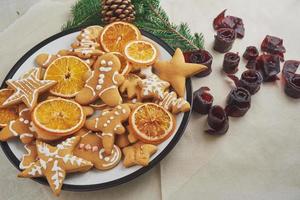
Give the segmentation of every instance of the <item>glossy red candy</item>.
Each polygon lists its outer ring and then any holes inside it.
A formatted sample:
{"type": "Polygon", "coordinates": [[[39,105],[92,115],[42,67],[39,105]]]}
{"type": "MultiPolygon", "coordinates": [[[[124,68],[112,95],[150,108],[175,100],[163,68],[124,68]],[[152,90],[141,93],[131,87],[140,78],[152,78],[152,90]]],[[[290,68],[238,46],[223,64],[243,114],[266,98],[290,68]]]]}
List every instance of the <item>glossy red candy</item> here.
{"type": "Polygon", "coordinates": [[[227,98],[227,105],[225,109],[226,112],[228,116],[235,117],[239,117],[244,116],[249,109],[251,105],[251,95],[248,90],[247,90],[243,88],[239,87],[234,89],[232,89],[227,98]]]}
{"type": "Polygon", "coordinates": [[[215,35],[214,48],[213,46],[214,50],[215,50],[221,53],[224,53],[230,51],[230,49],[231,49],[236,37],[236,34],[234,30],[229,28],[221,28],[217,30],[217,35],[215,35]]]}
{"type": "Polygon", "coordinates": [[[300,98],[300,74],[296,74],[297,68],[299,67],[300,63],[300,61],[291,60],[287,60],[289,61],[286,61],[283,67],[282,74],[283,77],[285,81],[285,85],[284,89],[286,94],[291,97],[296,98],[300,98]]]}
{"type": "Polygon", "coordinates": [[[223,11],[214,19],[213,24],[214,29],[217,30],[221,28],[229,28],[233,29],[236,33],[238,38],[243,38],[244,36],[245,31],[243,22],[241,18],[233,16],[225,16],[226,9],[223,11]]]}
{"type": "Polygon", "coordinates": [[[281,61],[284,61],[284,54],[286,51],[285,47],[283,45],[283,40],[280,38],[273,36],[267,35],[264,39],[261,45],[261,50],[270,54],[277,55],[278,55],[281,61]]]}
{"type": "Polygon", "coordinates": [[[238,71],[238,67],[240,60],[240,56],[236,53],[229,52],[224,55],[223,66],[223,71],[228,74],[233,74],[237,72],[238,71]]]}
{"type": "Polygon", "coordinates": [[[224,134],[228,131],[229,127],[229,122],[228,117],[225,111],[221,106],[215,105],[209,111],[207,119],[208,124],[210,128],[211,129],[206,130],[207,133],[214,135],[220,135],[224,134]]]}
{"type": "Polygon", "coordinates": [[[213,96],[209,93],[210,89],[207,87],[201,87],[200,89],[196,90],[193,94],[193,108],[192,106],[193,111],[202,114],[207,114],[209,111],[213,103],[213,96]]]}
{"type": "Polygon", "coordinates": [[[210,74],[212,70],[211,71],[211,67],[213,59],[212,55],[207,51],[202,49],[201,49],[194,51],[184,52],[185,61],[191,63],[195,63],[202,64],[208,67],[207,68],[207,69],[195,75],[197,77],[202,77],[206,76],[210,74]]]}
{"type": "Polygon", "coordinates": [[[263,54],[264,55],[260,55],[256,60],[256,70],[260,71],[263,77],[263,81],[266,82],[274,81],[279,79],[277,76],[277,75],[280,71],[280,61],[278,56],[277,55],[263,54]]]}
{"type": "Polygon", "coordinates": [[[260,88],[261,82],[262,84],[263,79],[261,75],[258,71],[250,69],[243,72],[240,79],[237,77],[233,75],[228,75],[228,77],[232,79],[237,87],[241,87],[249,91],[251,95],[255,94],[260,88]]]}

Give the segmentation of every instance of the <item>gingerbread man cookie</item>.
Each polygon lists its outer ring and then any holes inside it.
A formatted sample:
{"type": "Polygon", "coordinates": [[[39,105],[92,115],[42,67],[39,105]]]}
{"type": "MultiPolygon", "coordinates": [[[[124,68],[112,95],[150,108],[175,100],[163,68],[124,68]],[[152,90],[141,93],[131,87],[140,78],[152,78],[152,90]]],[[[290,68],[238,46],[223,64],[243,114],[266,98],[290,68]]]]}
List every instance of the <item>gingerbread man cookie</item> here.
{"type": "Polygon", "coordinates": [[[139,165],[146,166],[148,165],[150,161],[150,157],[157,151],[157,147],[154,145],[150,144],[146,144],[139,142],[129,147],[125,147],[123,150],[124,155],[124,159],[123,163],[125,167],[130,167],[135,165],[139,165]]]}
{"type": "Polygon", "coordinates": [[[122,103],[122,98],[120,95],[118,88],[124,81],[124,75],[119,74],[120,66],[120,62],[118,58],[112,53],[108,53],[104,55],[99,57],[94,65],[94,69],[89,75],[84,88],[76,95],[75,100],[79,103],[83,105],[89,104],[93,102],[98,98],[99,98],[106,104],[110,106],[115,106],[122,103]]]}
{"type": "Polygon", "coordinates": [[[85,123],[85,127],[90,130],[97,132],[101,131],[102,140],[106,155],[110,155],[112,152],[113,147],[115,139],[115,134],[122,134],[126,131],[123,125],[122,126],[122,122],[125,122],[128,118],[130,114],[131,110],[127,104],[122,104],[120,105],[119,105],[115,108],[109,111],[107,110],[103,111],[100,116],[92,119],[87,120],[85,123]]]}
{"type": "Polygon", "coordinates": [[[36,143],[34,142],[27,144],[23,147],[26,149],[27,153],[23,155],[21,161],[19,165],[19,168],[23,170],[28,168],[32,166],[35,162],[37,159],[37,154],[36,143]]]}
{"type": "Polygon", "coordinates": [[[1,130],[0,135],[0,141],[6,141],[12,138],[19,137],[22,143],[27,144],[32,142],[36,137],[36,133],[34,125],[32,121],[31,120],[31,113],[30,109],[26,108],[25,106],[21,106],[22,108],[20,109],[19,118],[16,120],[10,121],[6,127],[1,130]]]}
{"type": "Polygon", "coordinates": [[[20,177],[40,177],[45,176],[51,188],[55,195],[59,195],[63,184],[63,182],[67,173],[78,172],[84,172],[89,170],[93,165],[92,163],[88,161],[73,155],[73,151],[76,146],[80,140],[79,136],[75,137],[69,138],[64,141],[56,146],[52,146],[43,142],[39,141],[36,142],[37,151],[38,155],[38,160],[18,175],[20,177]]]}
{"type": "Polygon", "coordinates": [[[114,167],[120,162],[122,155],[121,151],[118,146],[114,145],[114,146],[110,155],[106,155],[103,148],[101,135],[97,133],[93,133],[91,131],[81,136],[81,140],[79,144],[77,146],[74,151],[74,155],[80,157],[93,163],[94,167],[100,170],[106,170],[110,169],[114,167]]]}

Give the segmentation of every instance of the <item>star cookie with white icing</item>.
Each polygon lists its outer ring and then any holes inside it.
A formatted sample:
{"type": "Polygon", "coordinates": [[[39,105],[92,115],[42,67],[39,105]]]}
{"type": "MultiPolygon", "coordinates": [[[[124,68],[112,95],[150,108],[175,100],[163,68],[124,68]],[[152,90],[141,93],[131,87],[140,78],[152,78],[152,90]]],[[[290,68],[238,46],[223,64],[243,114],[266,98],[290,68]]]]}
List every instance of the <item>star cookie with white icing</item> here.
{"type": "Polygon", "coordinates": [[[31,120],[31,110],[24,105],[24,106],[19,106],[21,107],[20,109],[19,118],[15,120],[9,122],[7,126],[3,128],[0,132],[0,141],[6,141],[13,138],[18,137],[19,137],[22,143],[26,144],[30,143],[35,140],[36,136],[35,128],[32,121],[31,120]]]}
{"type": "Polygon", "coordinates": [[[84,172],[89,170],[94,165],[88,161],[73,155],[73,151],[76,146],[80,140],[80,136],[75,137],[69,138],[64,141],[56,146],[52,146],[43,142],[39,141],[36,142],[37,151],[38,155],[38,160],[33,164],[18,175],[20,177],[46,177],[47,180],[51,188],[55,195],[59,195],[63,184],[63,182],[67,173],[80,172],[84,172]]]}
{"type": "Polygon", "coordinates": [[[173,113],[173,114],[177,114],[181,112],[186,112],[190,110],[190,105],[185,99],[181,97],[177,98],[177,94],[176,93],[172,91],[173,92],[165,92],[164,95],[163,99],[161,101],[157,101],[157,105],[158,104],[162,106],[166,109],[173,113]]]}
{"type": "Polygon", "coordinates": [[[114,168],[120,161],[122,156],[122,155],[121,151],[119,147],[115,145],[114,146],[110,155],[106,155],[103,148],[102,142],[102,138],[100,134],[91,132],[89,132],[81,136],[81,140],[79,144],[76,147],[74,151],[74,155],[80,157],[93,163],[94,167],[100,170],[106,170],[114,168]]]}
{"type": "Polygon", "coordinates": [[[131,111],[130,107],[126,104],[122,104],[115,107],[115,108],[111,110],[107,110],[103,111],[99,117],[94,118],[86,120],[85,125],[86,128],[93,131],[97,132],[101,132],[103,147],[105,151],[106,155],[111,155],[115,140],[115,134],[121,134],[125,133],[126,130],[122,123],[126,121],[130,115],[131,111]]]}
{"type": "Polygon", "coordinates": [[[39,94],[40,93],[48,90],[57,83],[53,80],[40,80],[41,70],[40,68],[35,68],[28,77],[22,79],[16,80],[14,80],[10,79],[6,81],[7,85],[11,88],[14,89],[14,94],[13,94],[2,104],[4,107],[7,106],[20,103],[20,102],[24,102],[29,109],[31,109],[36,105],[39,94]]]}
{"type": "Polygon", "coordinates": [[[148,165],[150,161],[150,157],[157,151],[157,147],[155,145],[149,144],[144,144],[140,142],[128,147],[125,147],[123,150],[124,155],[124,159],[123,163],[125,167],[130,167],[135,165],[139,165],[146,166],[148,165]]]}
{"type": "Polygon", "coordinates": [[[153,74],[152,74],[144,79],[139,81],[138,84],[141,89],[141,90],[140,94],[142,99],[148,99],[150,98],[159,99],[159,100],[163,98],[165,90],[169,88],[170,84],[167,82],[160,79],[157,75],[153,74]]]}

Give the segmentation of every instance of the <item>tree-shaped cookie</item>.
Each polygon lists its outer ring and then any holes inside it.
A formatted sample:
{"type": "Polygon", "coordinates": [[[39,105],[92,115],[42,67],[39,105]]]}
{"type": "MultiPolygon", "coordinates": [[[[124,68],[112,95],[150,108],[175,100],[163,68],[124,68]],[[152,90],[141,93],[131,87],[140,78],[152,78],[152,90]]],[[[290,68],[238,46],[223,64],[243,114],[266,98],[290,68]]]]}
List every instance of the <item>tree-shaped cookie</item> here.
{"type": "Polygon", "coordinates": [[[106,104],[110,106],[115,106],[123,102],[119,92],[118,88],[120,84],[124,81],[124,76],[118,73],[121,65],[119,59],[112,53],[108,53],[99,57],[94,65],[94,70],[89,74],[87,76],[85,87],[76,95],[75,100],[79,103],[83,105],[89,104],[93,102],[98,98],[99,98],[106,104]]]}
{"type": "Polygon", "coordinates": [[[126,121],[128,118],[130,114],[130,107],[126,104],[122,104],[109,111],[106,111],[102,112],[100,116],[92,119],[87,120],[85,123],[86,128],[93,131],[97,132],[101,132],[103,145],[104,150],[107,155],[110,155],[113,148],[114,143],[115,139],[115,134],[122,134],[125,132],[125,128],[122,124],[122,122],[126,121]]]}
{"type": "Polygon", "coordinates": [[[52,146],[43,142],[39,141],[36,142],[37,151],[38,155],[38,160],[33,164],[18,175],[20,177],[40,177],[45,176],[52,190],[53,190],[54,194],[59,195],[64,180],[67,173],[76,172],[81,172],[88,171],[93,165],[92,163],[81,158],[77,157],[73,155],[73,150],[80,140],[79,136],[69,138],[64,141],[56,146],[52,146]]]}

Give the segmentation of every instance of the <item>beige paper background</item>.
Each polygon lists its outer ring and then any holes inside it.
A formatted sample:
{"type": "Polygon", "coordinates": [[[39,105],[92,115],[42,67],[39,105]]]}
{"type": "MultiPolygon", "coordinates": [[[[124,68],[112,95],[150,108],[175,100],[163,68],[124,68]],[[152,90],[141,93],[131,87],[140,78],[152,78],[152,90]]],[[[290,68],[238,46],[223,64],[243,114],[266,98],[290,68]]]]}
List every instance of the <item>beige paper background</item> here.
{"type": "MultiPolygon", "coordinates": [[[[179,143],[161,164],[146,174],[129,183],[113,188],[100,191],[80,193],[68,192],[63,192],[58,199],[168,199],[300,199],[300,156],[300,117],[299,113],[300,105],[299,100],[294,100],[285,96],[280,81],[274,83],[264,84],[259,92],[252,98],[252,107],[244,118],[230,120],[230,129],[224,137],[214,137],[204,134],[206,116],[192,115],[186,131],[179,143]]],[[[206,40],[206,48],[211,51],[214,32],[212,28],[212,19],[226,7],[229,14],[243,17],[246,29],[246,34],[244,39],[236,41],[232,50],[242,54],[247,45],[254,45],[259,46],[266,33],[284,38],[284,44],[287,50],[286,59],[300,59],[299,35],[300,29],[299,23],[300,1],[294,0],[277,1],[265,0],[240,1],[232,0],[221,1],[213,0],[208,1],[192,0],[165,0],[161,3],[175,23],[183,21],[188,22],[193,31],[203,32],[206,40]]],[[[74,1],[41,0],[33,6],[21,17],[0,33],[0,64],[1,68],[0,79],[2,80],[10,69],[20,57],[36,44],[59,31],[68,16],[69,10],[74,1]]],[[[1,199],[55,199],[48,188],[30,180],[16,179],[17,170],[9,163],[4,154],[0,152],[0,177],[1,199]]],[[[220,72],[223,56],[212,51],[214,57],[213,66],[213,73],[208,77],[201,79],[193,79],[194,90],[207,84],[212,90],[216,104],[224,105],[225,97],[231,88],[230,83],[220,72]]],[[[242,61],[238,75],[245,69],[242,61]]]]}

